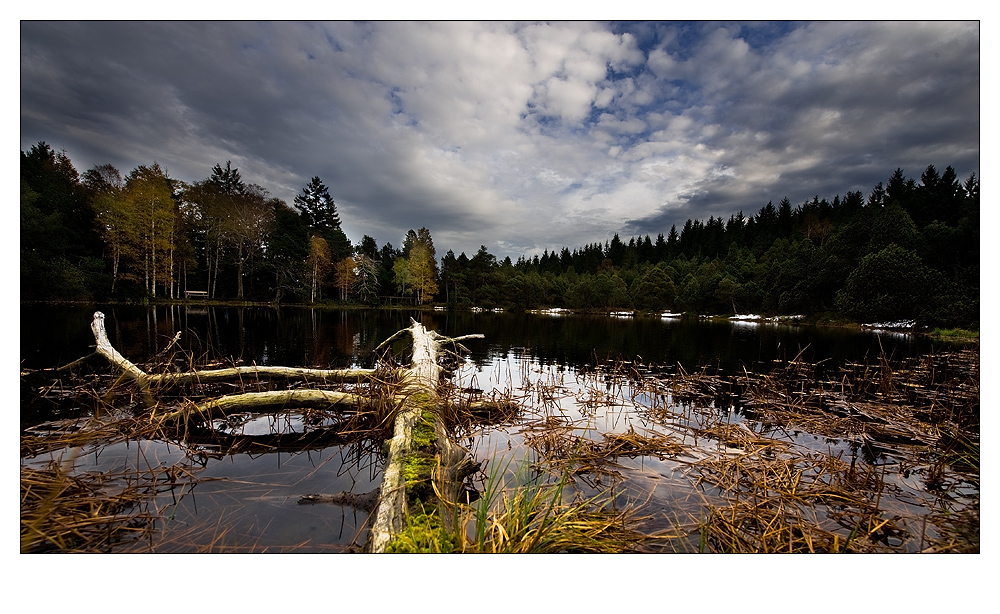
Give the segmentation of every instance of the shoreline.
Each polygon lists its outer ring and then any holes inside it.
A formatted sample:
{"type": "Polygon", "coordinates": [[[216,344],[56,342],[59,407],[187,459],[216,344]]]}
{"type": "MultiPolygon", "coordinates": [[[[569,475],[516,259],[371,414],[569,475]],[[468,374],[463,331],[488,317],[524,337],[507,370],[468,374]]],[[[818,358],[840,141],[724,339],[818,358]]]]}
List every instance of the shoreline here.
{"type": "Polygon", "coordinates": [[[470,306],[451,306],[439,304],[411,305],[379,305],[373,306],[354,303],[324,302],[320,303],[244,301],[232,299],[198,300],[182,299],[155,299],[140,303],[123,301],[82,301],[60,300],[38,301],[18,301],[22,305],[93,305],[98,304],[140,307],[162,306],[217,307],[265,307],[274,308],[289,307],[331,310],[375,310],[398,311],[460,311],[472,313],[529,313],[537,315],[563,316],[570,315],[599,315],[622,318],[690,319],[731,322],[735,324],[757,325],[816,326],[908,334],[927,335],[946,342],[963,343],[979,343],[979,330],[961,328],[919,327],[914,321],[891,323],[864,323],[836,319],[827,314],[799,315],[719,314],[708,315],[689,312],[671,312],[632,310],[545,308],[525,310],[516,310],[470,306]]]}

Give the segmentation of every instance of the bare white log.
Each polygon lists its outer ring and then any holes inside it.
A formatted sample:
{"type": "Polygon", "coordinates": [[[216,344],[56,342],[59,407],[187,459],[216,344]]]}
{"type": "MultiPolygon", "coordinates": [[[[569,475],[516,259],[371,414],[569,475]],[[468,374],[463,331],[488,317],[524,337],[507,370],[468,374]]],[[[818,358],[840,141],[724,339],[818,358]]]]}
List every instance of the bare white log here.
{"type": "MultiPolygon", "coordinates": [[[[107,336],[104,321],[105,315],[99,311],[94,314],[91,326],[96,342],[96,353],[102,356],[128,376],[136,381],[145,391],[151,386],[174,386],[197,383],[209,383],[239,379],[245,376],[283,377],[289,379],[315,380],[326,383],[358,382],[376,372],[372,369],[356,369],[330,370],[276,366],[245,366],[222,369],[151,375],[146,373],[119,353],[111,344],[107,336]]],[[[175,342],[179,337],[179,333],[174,338],[175,342]]]]}
{"type": "Polygon", "coordinates": [[[412,449],[412,430],[422,411],[419,407],[405,406],[397,414],[394,426],[394,436],[389,441],[388,455],[379,492],[379,502],[374,523],[370,535],[368,544],[369,552],[382,553],[391,539],[402,531],[406,511],[405,506],[405,482],[403,476],[404,458],[412,449]]]}
{"type": "Polygon", "coordinates": [[[99,311],[94,314],[91,326],[96,342],[96,352],[105,358],[127,375],[138,382],[144,388],[148,387],[148,375],[119,353],[111,344],[107,337],[104,321],[106,316],[99,311]]]}
{"type": "Polygon", "coordinates": [[[375,373],[375,369],[356,369],[330,370],[276,366],[262,366],[252,365],[213,370],[204,370],[180,373],[170,373],[159,375],[147,376],[151,383],[164,386],[173,386],[202,383],[210,383],[240,379],[245,376],[260,377],[282,377],[288,379],[311,380],[323,383],[342,383],[359,382],[375,373]]]}

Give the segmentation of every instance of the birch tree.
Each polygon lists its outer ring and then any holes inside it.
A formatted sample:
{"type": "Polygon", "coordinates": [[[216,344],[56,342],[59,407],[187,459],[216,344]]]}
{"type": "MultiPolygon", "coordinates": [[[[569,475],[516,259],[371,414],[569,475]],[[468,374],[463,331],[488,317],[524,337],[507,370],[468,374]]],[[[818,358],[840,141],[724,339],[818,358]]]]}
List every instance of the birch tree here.
{"type": "Polygon", "coordinates": [[[332,261],[329,247],[324,239],[319,236],[313,236],[310,241],[310,250],[308,260],[311,271],[311,290],[310,301],[315,303],[320,290],[322,280],[330,270],[332,261]]]}
{"type": "Polygon", "coordinates": [[[400,256],[394,259],[393,265],[394,283],[397,290],[401,295],[405,296],[412,293],[413,281],[413,277],[408,259],[404,257],[400,256]]]}
{"type": "Polygon", "coordinates": [[[349,292],[355,284],[357,280],[357,276],[355,272],[356,266],[355,258],[349,257],[338,261],[335,268],[336,284],[340,292],[340,300],[346,301],[349,292]]]}
{"type": "Polygon", "coordinates": [[[140,165],[129,174],[125,181],[124,194],[125,200],[133,210],[130,215],[136,216],[137,247],[142,264],[143,275],[142,279],[149,295],[156,297],[157,282],[168,289],[172,281],[172,271],[169,266],[169,257],[171,252],[175,217],[175,205],[170,181],[165,172],[157,163],[150,166],[140,165]]]}
{"type": "Polygon", "coordinates": [[[370,305],[375,303],[378,295],[378,266],[374,259],[365,253],[361,253],[355,257],[356,268],[355,271],[356,275],[355,290],[363,302],[370,305]]]}

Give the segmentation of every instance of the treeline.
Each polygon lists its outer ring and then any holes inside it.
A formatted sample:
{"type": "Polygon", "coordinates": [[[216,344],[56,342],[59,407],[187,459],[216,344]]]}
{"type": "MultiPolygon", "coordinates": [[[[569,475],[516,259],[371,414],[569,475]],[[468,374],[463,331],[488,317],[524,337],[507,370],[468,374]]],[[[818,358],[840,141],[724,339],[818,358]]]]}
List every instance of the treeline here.
{"type": "Polygon", "coordinates": [[[951,166],[940,174],[932,164],[922,173],[919,183],[897,169],[884,186],[880,181],[866,198],[860,190],[828,200],[817,197],[794,207],[786,197],[776,206],[769,202],[753,215],[734,214],[728,219],[688,220],[680,231],[674,226],[664,235],[630,238],[626,244],[618,235],[604,243],[594,243],[571,251],[567,248],[526,259],[497,263],[484,246],[471,258],[449,252],[442,261],[443,299],[456,304],[531,308],[557,306],[580,309],[626,309],[724,314],[800,315],[850,319],[863,322],[913,320],[929,325],[979,327],[979,180],[974,174],[962,183],[951,166]]]}
{"type": "Polygon", "coordinates": [[[344,234],[335,204],[322,180],[314,176],[290,206],[260,186],[245,183],[230,163],[215,166],[204,180],[190,184],[178,181],[156,164],[138,167],[124,176],[109,164],[78,173],[67,156],[42,142],[21,153],[21,297],[30,300],[146,300],[157,297],[182,298],[194,292],[213,298],[277,302],[340,301],[373,305],[404,302],[516,309],[551,307],[695,312],[824,315],[867,321],[914,319],[926,324],[977,327],[979,320],[979,181],[974,174],[962,183],[950,165],[942,174],[929,165],[918,182],[897,169],[885,185],[879,183],[866,198],[860,191],[793,205],[786,199],[765,205],[755,214],[687,221],[683,228],[672,227],[665,235],[621,238],[527,258],[497,260],[484,246],[472,257],[449,250],[439,262],[429,229],[409,230],[400,249],[366,235],[356,245],[344,234]]]}
{"type": "Polygon", "coordinates": [[[21,297],[25,300],[120,300],[141,302],[154,298],[199,298],[278,302],[287,301],[352,300],[375,304],[385,300],[431,301],[436,293],[438,271],[432,238],[427,228],[408,232],[400,250],[387,243],[379,250],[374,239],[366,235],[356,247],[343,232],[335,203],[321,179],[314,176],[290,206],[260,186],[244,182],[238,169],[217,164],[206,179],[190,184],[173,179],[159,164],[139,166],[124,176],[113,165],[100,165],[79,174],[65,153],[55,152],[44,141],[21,153],[21,297]]]}

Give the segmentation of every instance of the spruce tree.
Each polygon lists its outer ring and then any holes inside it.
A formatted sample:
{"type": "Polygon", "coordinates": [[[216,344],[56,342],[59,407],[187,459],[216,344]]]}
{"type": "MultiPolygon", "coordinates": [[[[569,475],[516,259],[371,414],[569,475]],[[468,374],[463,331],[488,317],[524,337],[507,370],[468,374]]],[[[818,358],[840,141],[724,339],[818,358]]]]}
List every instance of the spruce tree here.
{"type": "Polygon", "coordinates": [[[341,222],[333,199],[330,195],[328,189],[318,176],[314,176],[303,189],[302,193],[294,198],[294,203],[300,211],[310,230],[317,231],[324,234],[329,230],[340,229],[341,222]]]}

